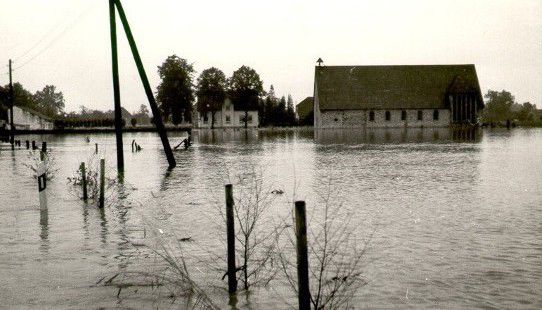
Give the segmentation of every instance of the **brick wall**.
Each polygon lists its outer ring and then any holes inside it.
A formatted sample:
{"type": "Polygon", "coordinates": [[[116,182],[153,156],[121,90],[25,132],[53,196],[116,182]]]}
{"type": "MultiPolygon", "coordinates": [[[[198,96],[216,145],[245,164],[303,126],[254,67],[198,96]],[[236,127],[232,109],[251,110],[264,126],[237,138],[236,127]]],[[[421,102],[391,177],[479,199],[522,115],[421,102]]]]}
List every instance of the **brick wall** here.
{"type": "Polygon", "coordinates": [[[402,120],[402,110],[373,110],[374,116],[374,120],[370,121],[370,115],[371,111],[367,110],[346,110],[338,111],[332,110],[319,113],[318,124],[314,124],[319,128],[356,128],[363,127],[386,128],[409,127],[447,127],[450,123],[450,111],[446,109],[438,109],[438,120],[433,119],[434,109],[422,109],[420,110],[406,110],[406,120],[402,120]],[[390,119],[386,121],[386,111],[390,112],[390,119]],[[418,120],[418,111],[422,112],[422,120],[418,120]]]}

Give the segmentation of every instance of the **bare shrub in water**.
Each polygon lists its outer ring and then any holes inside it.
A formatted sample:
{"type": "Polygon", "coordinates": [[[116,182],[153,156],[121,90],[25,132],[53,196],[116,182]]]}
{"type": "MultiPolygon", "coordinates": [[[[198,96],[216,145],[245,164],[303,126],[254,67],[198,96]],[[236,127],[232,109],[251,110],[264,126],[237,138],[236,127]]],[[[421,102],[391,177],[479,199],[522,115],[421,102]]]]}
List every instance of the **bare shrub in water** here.
{"type": "MultiPolygon", "coordinates": [[[[100,192],[100,158],[96,155],[91,155],[85,163],[87,192],[88,200],[94,203],[98,203],[100,192]]],[[[126,196],[126,191],[119,191],[120,185],[117,177],[109,177],[112,176],[117,176],[117,170],[106,168],[105,177],[105,185],[104,202],[105,206],[109,206],[115,203],[120,199],[126,198],[124,196],[120,197],[119,192],[126,196]]],[[[68,177],[67,179],[70,190],[74,195],[81,199],[83,198],[83,178],[81,166],[74,172],[72,177],[68,177]]]]}
{"type": "MultiPolygon", "coordinates": [[[[46,179],[51,181],[55,176],[59,169],[57,166],[56,161],[54,155],[50,152],[48,152],[43,155],[44,159],[46,179]]],[[[42,162],[40,156],[40,152],[29,152],[28,162],[22,164],[30,170],[33,177],[37,179],[38,167],[42,162]]]]}
{"type": "MultiPolygon", "coordinates": [[[[311,206],[308,210],[321,210],[321,214],[315,213],[307,222],[307,234],[308,240],[310,297],[313,309],[344,309],[350,307],[356,294],[367,282],[363,277],[363,260],[372,234],[365,240],[359,240],[356,226],[351,223],[352,216],[348,213],[340,213],[345,209],[341,203],[336,203],[338,196],[331,187],[331,181],[328,185],[324,195],[318,194],[321,205],[311,206]]],[[[296,252],[296,239],[294,229],[284,229],[295,227],[295,220],[293,216],[290,223],[284,222],[277,230],[277,244],[283,245],[277,250],[278,261],[286,282],[296,294],[298,294],[296,252]]]]}
{"type": "Polygon", "coordinates": [[[191,238],[180,238],[170,229],[166,228],[170,214],[166,211],[161,210],[160,206],[148,201],[145,206],[152,205],[153,209],[150,215],[143,216],[144,228],[143,239],[136,240],[132,238],[129,243],[134,251],[129,255],[131,260],[137,260],[137,264],[132,265],[136,268],[132,270],[124,270],[114,275],[107,280],[102,279],[98,282],[108,286],[114,286],[118,288],[118,297],[124,289],[132,287],[139,289],[144,287],[151,288],[152,292],[159,295],[165,292],[167,297],[173,302],[180,299],[186,309],[220,309],[208,295],[206,291],[194,280],[186,260],[186,256],[188,252],[186,242],[191,238]]]}
{"type": "MultiPolygon", "coordinates": [[[[272,225],[265,225],[265,222],[269,222],[269,212],[275,198],[272,192],[272,188],[265,184],[262,172],[253,167],[250,172],[236,176],[233,186],[234,198],[234,214],[236,234],[236,255],[241,264],[237,266],[237,271],[241,273],[237,277],[240,281],[244,289],[247,290],[254,285],[267,285],[275,276],[278,270],[273,264],[274,254],[276,247],[274,240],[275,231],[272,225]]],[[[218,208],[223,220],[223,231],[225,231],[226,218],[223,205],[218,208]]]]}

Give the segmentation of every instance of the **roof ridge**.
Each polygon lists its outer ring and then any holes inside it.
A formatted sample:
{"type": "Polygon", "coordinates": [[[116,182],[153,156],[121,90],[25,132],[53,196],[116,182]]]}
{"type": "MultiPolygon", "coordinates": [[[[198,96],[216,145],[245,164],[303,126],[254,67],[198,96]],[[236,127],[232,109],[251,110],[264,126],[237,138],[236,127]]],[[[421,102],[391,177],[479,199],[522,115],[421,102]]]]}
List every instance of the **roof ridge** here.
{"type": "Polygon", "coordinates": [[[462,64],[419,64],[415,65],[415,64],[393,65],[332,65],[315,66],[315,68],[341,68],[362,67],[448,67],[469,66],[475,66],[475,64],[464,63],[462,64]]]}

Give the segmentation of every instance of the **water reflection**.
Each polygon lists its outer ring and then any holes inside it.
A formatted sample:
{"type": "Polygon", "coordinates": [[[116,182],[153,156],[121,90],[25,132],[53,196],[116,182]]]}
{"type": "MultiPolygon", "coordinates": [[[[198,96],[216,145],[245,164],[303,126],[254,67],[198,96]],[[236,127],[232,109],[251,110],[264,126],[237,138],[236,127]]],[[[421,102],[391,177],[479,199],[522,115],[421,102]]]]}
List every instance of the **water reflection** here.
{"type": "Polygon", "coordinates": [[[50,246],[49,237],[49,219],[48,210],[47,208],[44,208],[40,209],[40,235],[41,243],[40,250],[46,254],[49,250],[50,246]]]}
{"type": "Polygon", "coordinates": [[[367,129],[362,128],[358,129],[321,129],[314,132],[315,141],[321,144],[362,144],[367,143],[371,144],[388,143],[429,143],[462,142],[480,142],[483,132],[476,127],[463,129],[453,128],[389,128],[367,129]]]}
{"type": "Polygon", "coordinates": [[[259,131],[256,129],[231,129],[201,129],[194,132],[198,142],[205,144],[214,144],[226,142],[231,142],[235,141],[238,142],[253,143],[258,141],[259,131]]]}
{"type": "Polygon", "coordinates": [[[108,229],[106,216],[105,212],[105,208],[97,208],[99,209],[100,219],[101,220],[100,223],[101,228],[100,233],[101,241],[103,246],[106,247],[107,243],[108,229]]]}

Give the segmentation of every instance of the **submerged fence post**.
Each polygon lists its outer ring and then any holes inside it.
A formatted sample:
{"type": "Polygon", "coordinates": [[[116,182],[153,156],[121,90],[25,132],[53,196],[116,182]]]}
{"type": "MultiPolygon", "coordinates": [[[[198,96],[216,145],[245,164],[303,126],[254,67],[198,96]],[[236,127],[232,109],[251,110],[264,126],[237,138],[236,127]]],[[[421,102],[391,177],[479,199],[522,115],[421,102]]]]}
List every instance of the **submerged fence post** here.
{"type": "Polygon", "coordinates": [[[105,181],[105,160],[103,157],[100,161],[100,189],[99,204],[99,208],[103,208],[104,206],[104,201],[105,181]]]}
{"type": "Polygon", "coordinates": [[[86,173],[86,169],[85,164],[83,161],[80,166],[82,182],[83,198],[84,202],[88,200],[87,186],[86,173]]]}
{"type": "Polygon", "coordinates": [[[36,143],[33,139],[32,144],[32,150],[36,150],[37,149],[36,144],[36,143]]]}
{"type": "Polygon", "coordinates": [[[40,209],[43,210],[47,208],[47,201],[46,190],[47,186],[46,177],[46,169],[45,164],[43,161],[38,164],[37,171],[38,189],[39,193],[40,209]]]}
{"type": "Polygon", "coordinates": [[[233,191],[232,184],[225,185],[226,205],[226,213],[227,235],[227,255],[228,277],[228,290],[231,295],[237,291],[236,266],[235,253],[235,249],[234,208],[233,191]]]}
{"type": "Polygon", "coordinates": [[[30,148],[30,144],[29,140],[26,140],[26,149],[29,149],[30,148]]]}
{"type": "Polygon", "coordinates": [[[295,208],[296,229],[297,249],[297,263],[298,285],[298,292],[299,310],[310,310],[310,293],[309,284],[308,261],[307,241],[306,218],[306,210],[304,201],[295,201],[295,208]]]}
{"type": "Polygon", "coordinates": [[[95,154],[98,154],[98,143],[95,143],[95,154]]]}
{"type": "Polygon", "coordinates": [[[44,161],[45,160],[45,156],[47,151],[47,146],[46,142],[42,142],[42,148],[40,153],[40,157],[41,161],[44,161]]]}

